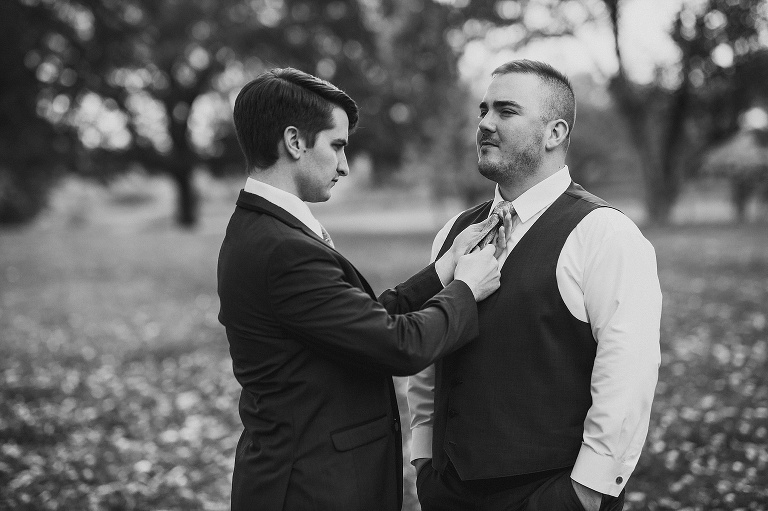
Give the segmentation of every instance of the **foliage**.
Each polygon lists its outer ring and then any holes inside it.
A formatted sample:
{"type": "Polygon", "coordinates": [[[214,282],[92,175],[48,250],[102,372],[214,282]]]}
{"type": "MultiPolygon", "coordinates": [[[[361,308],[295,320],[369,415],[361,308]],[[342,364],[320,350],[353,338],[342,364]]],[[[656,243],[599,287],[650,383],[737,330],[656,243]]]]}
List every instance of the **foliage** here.
{"type": "Polygon", "coordinates": [[[124,3],[107,0],[12,0],[6,7],[20,27],[35,22],[38,38],[8,56],[8,68],[31,77],[28,89],[16,87],[23,99],[37,106],[42,118],[28,114],[21,122],[42,124],[49,130],[75,128],[90,157],[76,165],[78,171],[101,178],[139,163],[148,170],[165,173],[175,180],[178,190],[178,222],[191,227],[197,221],[197,195],[190,180],[195,167],[202,166],[219,175],[243,167],[231,124],[231,100],[242,84],[266,68],[290,65],[332,80],[363,105],[382,104],[382,108],[364,108],[352,151],[368,151],[391,166],[398,164],[405,134],[398,134],[387,114],[391,101],[384,86],[388,78],[379,61],[376,41],[357,0],[326,0],[319,2],[288,0],[278,2],[233,0],[212,2],[208,0],[177,1],[132,0],[124,3]]]}
{"type": "Polygon", "coordinates": [[[701,153],[705,147],[736,130],[738,116],[759,100],[766,100],[765,89],[756,86],[765,75],[765,68],[758,63],[764,61],[765,45],[762,41],[768,28],[768,15],[762,2],[719,0],[683,3],[670,33],[681,54],[678,70],[660,70],[657,81],[648,85],[633,83],[627,75],[620,45],[621,0],[602,0],[608,10],[615,38],[615,50],[619,64],[619,71],[612,79],[609,88],[632,133],[632,139],[641,157],[646,190],[646,208],[652,221],[663,223],[667,221],[686,174],[690,175],[701,165],[701,153]]]}
{"type": "MultiPolygon", "coordinates": [[[[0,232],[0,336],[3,340],[0,369],[0,507],[16,509],[227,509],[232,461],[240,427],[236,412],[237,390],[222,329],[217,322],[214,267],[222,232],[185,233],[152,226],[139,230],[87,228],[63,231],[0,232]]],[[[664,300],[662,328],[662,366],[647,445],[629,485],[627,510],[768,509],[768,377],[768,320],[764,306],[768,299],[768,240],[762,226],[657,228],[646,233],[657,249],[664,300]]],[[[427,260],[432,232],[407,236],[337,233],[333,239],[379,290],[412,274],[427,260]]],[[[407,467],[406,510],[416,510],[412,489],[413,469],[407,467]]]]}
{"type": "Polygon", "coordinates": [[[43,25],[51,20],[43,16],[24,16],[20,7],[14,2],[1,2],[0,7],[0,17],[3,21],[3,28],[0,32],[0,68],[4,69],[0,77],[0,117],[3,121],[0,125],[0,224],[16,224],[28,221],[45,207],[48,188],[54,184],[57,176],[65,167],[70,167],[78,154],[72,151],[75,142],[74,133],[64,127],[56,127],[47,122],[38,115],[40,108],[39,100],[49,98],[52,93],[45,83],[41,83],[34,70],[18,64],[35,60],[38,56],[32,51],[41,45],[52,44],[43,25]]]}

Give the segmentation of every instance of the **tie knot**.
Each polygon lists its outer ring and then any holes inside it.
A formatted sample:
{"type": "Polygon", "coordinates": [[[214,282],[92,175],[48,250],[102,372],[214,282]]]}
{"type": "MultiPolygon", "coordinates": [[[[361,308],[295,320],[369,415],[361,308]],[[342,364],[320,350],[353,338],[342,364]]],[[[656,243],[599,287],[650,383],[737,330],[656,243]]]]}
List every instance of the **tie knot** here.
{"type": "Polygon", "coordinates": [[[501,218],[505,212],[509,212],[510,214],[514,214],[514,209],[513,205],[511,201],[506,201],[502,200],[497,204],[492,213],[497,215],[501,218]]]}
{"type": "Polygon", "coordinates": [[[485,246],[493,241],[497,233],[496,229],[502,224],[504,213],[509,212],[512,217],[515,213],[513,205],[511,201],[500,201],[497,205],[487,219],[482,223],[480,232],[477,234],[475,239],[470,243],[465,253],[469,253],[476,247],[483,249],[485,246]]]}

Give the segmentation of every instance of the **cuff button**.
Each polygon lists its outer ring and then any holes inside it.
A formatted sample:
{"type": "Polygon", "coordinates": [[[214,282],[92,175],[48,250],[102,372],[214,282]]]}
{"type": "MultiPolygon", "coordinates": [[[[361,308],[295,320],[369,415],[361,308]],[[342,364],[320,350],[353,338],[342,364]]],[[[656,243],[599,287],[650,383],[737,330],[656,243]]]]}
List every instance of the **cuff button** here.
{"type": "Polygon", "coordinates": [[[620,476],[616,478],[616,484],[621,484],[623,482],[623,478],[620,476]]]}

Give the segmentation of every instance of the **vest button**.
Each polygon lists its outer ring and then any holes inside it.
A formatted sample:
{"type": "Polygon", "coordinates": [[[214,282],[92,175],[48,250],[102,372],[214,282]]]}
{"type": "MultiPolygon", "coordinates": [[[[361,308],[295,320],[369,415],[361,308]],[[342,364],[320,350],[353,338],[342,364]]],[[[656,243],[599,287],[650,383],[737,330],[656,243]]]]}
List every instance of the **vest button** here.
{"type": "Polygon", "coordinates": [[[455,417],[460,414],[459,413],[458,411],[452,408],[451,407],[448,411],[448,415],[450,419],[451,418],[455,417]]]}
{"type": "Polygon", "coordinates": [[[396,432],[400,432],[400,422],[397,420],[395,420],[393,426],[394,431],[396,432]]]}

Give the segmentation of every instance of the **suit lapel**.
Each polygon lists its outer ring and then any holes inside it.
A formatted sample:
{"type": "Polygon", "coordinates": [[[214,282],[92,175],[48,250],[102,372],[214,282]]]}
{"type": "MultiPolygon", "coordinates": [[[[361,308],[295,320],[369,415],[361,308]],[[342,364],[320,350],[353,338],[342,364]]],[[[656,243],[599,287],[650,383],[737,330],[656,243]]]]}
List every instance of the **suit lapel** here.
{"type": "Polygon", "coordinates": [[[293,228],[300,230],[312,238],[319,241],[326,247],[333,250],[328,244],[305,224],[282,208],[257,195],[241,190],[236,204],[243,208],[267,214],[274,217],[293,228]]]}
{"type": "Polygon", "coordinates": [[[316,234],[302,222],[282,208],[257,195],[241,190],[236,204],[240,207],[270,215],[276,218],[291,227],[299,230],[303,232],[320,243],[328,250],[335,252],[346,261],[358,276],[361,286],[373,299],[377,299],[376,295],[366,280],[353,264],[316,234]]]}

